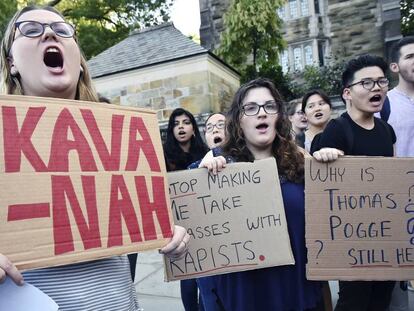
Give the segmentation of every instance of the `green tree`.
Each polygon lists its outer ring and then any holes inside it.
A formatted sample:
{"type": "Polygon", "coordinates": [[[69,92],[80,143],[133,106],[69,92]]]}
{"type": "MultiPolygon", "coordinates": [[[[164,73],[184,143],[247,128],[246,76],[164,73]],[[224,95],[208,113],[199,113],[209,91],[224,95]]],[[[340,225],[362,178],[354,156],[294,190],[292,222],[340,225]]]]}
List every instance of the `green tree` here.
{"type": "Polygon", "coordinates": [[[236,68],[242,74],[242,80],[246,80],[260,75],[261,70],[266,70],[270,67],[276,68],[278,65],[278,54],[286,46],[281,34],[282,21],[277,13],[277,9],[284,5],[285,0],[233,0],[228,10],[224,16],[224,26],[225,30],[221,35],[221,43],[216,53],[228,63],[236,68]]]}
{"type": "Polygon", "coordinates": [[[414,35],[414,0],[402,0],[401,2],[400,0],[401,20],[401,28],[403,36],[414,35]]]}
{"type": "Polygon", "coordinates": [[[64,15],[67,20],[76,25],[77,33],[80,45],[85,54],[88,59],[124,39],[132,30],[157,24],[169,20],[169,9],[173,0],[54,0],[50,1],[42,0],[27,1],[19,0],[2,0],[0,3],[0,26],[7,23],[10,17],[10,14],[4,17],[8,11],[3,11],[3,5],[14,12],[17,7],[22,7],[28,4],[45,4],[56,7],[64,15]]]}
{"type": "Polygon", "coordinates": [[[2,38],[2,36],[7,26],[8,22],[13,15],[16,11],[17,9],[17,5],[18,5],[16,0],[12,0],[10,1],[0,1],[0,38],[2,38]]]}

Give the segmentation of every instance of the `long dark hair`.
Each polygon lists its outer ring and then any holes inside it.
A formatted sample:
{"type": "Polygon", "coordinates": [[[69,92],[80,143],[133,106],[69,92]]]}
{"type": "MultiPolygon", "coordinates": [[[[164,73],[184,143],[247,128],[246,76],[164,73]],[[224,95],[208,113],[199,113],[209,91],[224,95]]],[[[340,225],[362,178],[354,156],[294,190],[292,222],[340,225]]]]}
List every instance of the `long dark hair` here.
{"type": "Polygon", "coordinates": [[[240,126],[241,110],[242,103],[248,92],[252,89],[264,87],[268,89],[275,100],[280,106],[280,110],[276,126],[276,137],[272,144],[272,153],[277,162],[279,174],[285,176],[289,181],[299,182],[303,181],[304,165],[304,157],[295,144],[291,134],[291,124],[286,115],[285,109],[281,95],[272,82],[269,79],[259,78],[242,85],[236,93],[226,119],[227,123],[226,128],[227,132],[226,141],[223,147],[224,154],[232,157],[239,161],[254,161],[254,156],[247,147],[243,132],[240,126]]]}
{"type": "Polygon", "coordinates": [[[202,139],[198,128],[197,123],[194,117],[190,112],[186,110],[181,108],[176,108],[172,113],[169,119],[167,130],[167,134],[166,141],[164,145],[164,151],[166,159],[167,170],[171,171],[179,169],[184,169],[190,164],[202,158],[208,152],[208,148],[204,143],[202,139]],[[194,130],[194,134],[191,138],[191,142],[190,147],[189,154],[185,153],[180,146],[174,135],[173,131],[175,124],[175,118],[182,115],[186,115],[190,120],[194,130]]]}

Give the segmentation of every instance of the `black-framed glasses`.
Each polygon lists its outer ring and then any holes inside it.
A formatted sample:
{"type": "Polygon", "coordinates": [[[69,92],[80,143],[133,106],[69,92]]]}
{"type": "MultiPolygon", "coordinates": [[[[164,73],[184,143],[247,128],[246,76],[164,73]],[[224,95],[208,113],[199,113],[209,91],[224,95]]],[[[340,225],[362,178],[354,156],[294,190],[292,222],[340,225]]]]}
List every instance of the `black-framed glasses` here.
{"type": "Polygon", "coordinates": [[[209,123],[206,125],[205,131],[208,133],[212,132],[214,129],[215,126],[218,130],[223,129],[224,129],[225,125],[225,122],[224,121],[220,121],[215,124],[209,123]]]}
{"type": "Polygon", "coordinates": [[[241,109],[246,116],[254,116],[258,114],[260,110],[262,107],[266,114],[275,114],[279,113],[279,104],[272,100],[271,101],[267,101],[263,104],[261,105],[255,102],[249,102],[242,106],[241,109]]]}
{"type": "Polygon", "coordinates": [[[43,35],[45,30],[46,26],[50,27],[55,33],[57,35],[64,38],[70,38],[74,36],[75,32],[75,28],[71,24],[61,21],[62,22],[43,23],[36,21],[32,21],[20,21],[15,23],[15,27],[19,30],[22,35],[30,38],[34,38],[43,35]]]}
{"type": "Polygon", "coordinates": [[[380,88],[384,88],[388,86],[389,84],[389,80],[386,78],[381,78],[377,80],[369,79],[364,79],[360,81],[354,83],[347,86],[347,88],[349,88],[358,84],[361,84],[363,88],[364,88],[367,90],[372,90],[376,83],[380,88]]]}

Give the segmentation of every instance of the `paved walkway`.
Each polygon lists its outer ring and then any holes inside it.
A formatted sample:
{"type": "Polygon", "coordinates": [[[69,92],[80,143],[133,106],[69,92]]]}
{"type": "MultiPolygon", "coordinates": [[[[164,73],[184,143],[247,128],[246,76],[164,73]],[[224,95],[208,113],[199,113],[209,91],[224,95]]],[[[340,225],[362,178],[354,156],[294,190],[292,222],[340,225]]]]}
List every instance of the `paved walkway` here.
{"type": "MultiPolygon", "coordinates": [[[[139,254],[137,262],[136,278],[135,282],[140,304],[144,311],[183,311],[184,309],[180,297],[179,281],[169,282],[164,282],[164,269],[161,254],[160,256],[156,250],[139,254]]],[[[336,280],[330,283],[333,301],[335,304],[337,299],[338,286],[336,280]]],[[[414,292],[409,290],[410,310],[414,310],[414,292]]]]}

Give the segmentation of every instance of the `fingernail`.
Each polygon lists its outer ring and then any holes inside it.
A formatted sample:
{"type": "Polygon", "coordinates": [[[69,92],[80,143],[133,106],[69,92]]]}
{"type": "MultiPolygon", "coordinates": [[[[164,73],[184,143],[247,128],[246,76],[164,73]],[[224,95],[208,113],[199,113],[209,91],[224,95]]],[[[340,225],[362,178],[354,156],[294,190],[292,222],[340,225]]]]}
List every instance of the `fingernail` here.
{"type": "Polygon", "coordinates": [[[24,285],[24,280],[20,280],[19,283],[20,286],[24,285]]]}

